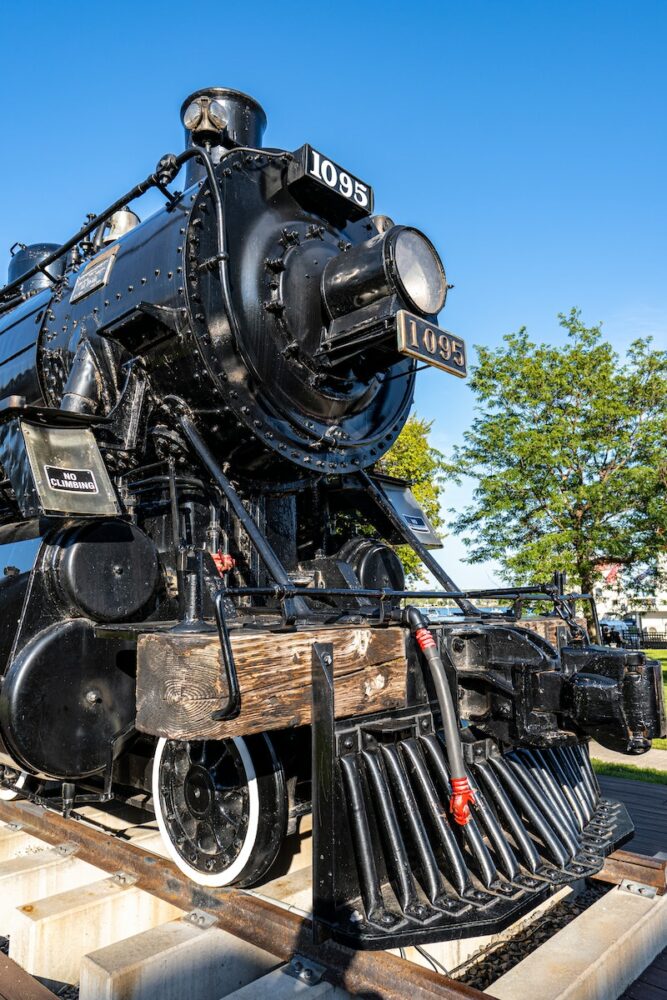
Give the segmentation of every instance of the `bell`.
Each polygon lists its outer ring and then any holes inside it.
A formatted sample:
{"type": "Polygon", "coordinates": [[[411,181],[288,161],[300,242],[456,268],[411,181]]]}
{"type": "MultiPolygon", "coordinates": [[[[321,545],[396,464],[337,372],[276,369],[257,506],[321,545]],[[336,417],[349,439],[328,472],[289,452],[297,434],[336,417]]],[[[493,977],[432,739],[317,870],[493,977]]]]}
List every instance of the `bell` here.
{"type": "Polygon", "coordinates": [[[139,225],[141,220],[136,214],[127,207],[123,207],[112,215],[107,222],[107,227],[103,233],[102,240],[103,244],[109,244],[115,241],[129,232],[139,225]]]}

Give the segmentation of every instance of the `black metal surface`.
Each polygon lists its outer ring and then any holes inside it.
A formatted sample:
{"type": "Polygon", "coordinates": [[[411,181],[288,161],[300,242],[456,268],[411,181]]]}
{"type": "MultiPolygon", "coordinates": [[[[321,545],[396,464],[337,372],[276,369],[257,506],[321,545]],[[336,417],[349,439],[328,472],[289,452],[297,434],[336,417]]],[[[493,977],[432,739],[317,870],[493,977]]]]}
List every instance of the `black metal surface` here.
{"type": "MultiPolygon", "coordinates": [[[[314,926],[314,934],[317,939],[322,920],[328,924],[335,920],[334,869],[334,840],[331,832],[336,829],[338,812],[341,806],[340,795],[336,796],[335,751],[333,744],[334,723],[333,660],[333,647],[331,643],[314,643],[312,650],[312,800],[313,832],[312,871],[314,926]]],[[[366,888],[368,907],[372,910],[373,902],[366,888]]],[[[372,885],[372,880],[366,879],[366,885],[372,885]]]]}
{"type": "Polygon", "coordinates": [[[64,270],[64,260],[59,259],[46,268],[43,263],[52,253],[58,249],[59,244],[47,243],[37,243],[26,246],[20,243],[18,250],[13,249],[8,270],[8,282],[13,283],[29,272],[35,267],[44,267],[44,271],[40,270],[30,278],[24,281],[20,291],[32,293],[51,288],[55,280],[61,276],[64,270]]]}
{"type": "Polygon", "coordinates": [[[236,467],[255,474],[270,461],[272,476],[281,477],[286,469],[285,460],[310,471],[345,471],[378,458],[398,435],[411,403],[414,379],[412,362],[401,361],[397,352],[389,352],[380,365],[330,376],[317,357],[324,317],[318,277],[328,258],[341,253],[341,245],[364,240],[369,233],[362,221],[344,229],[305,210],[286,188],[291,154],[277,155],[230,152],[218,166],[224,214],[230,297],[227,309],[215,269],[201,268],[202,259],[214,261],[221,248],[211,219],[215,214],[215,192],[202,190],[194,204],[189,232],[188,283],[195,339],[209,370],[216,373],[215,389],[235,418],[234,433],[228,445],[236,467]],[[405,373],[403,379],[380,378],[381,370],[405,373]]]}
{"type": "Polygon", "coordinates": [[[611,649],[597,645],[586,652],[577,648],[563,649],[562,654],[565,671],[575,671],[569,696],[571,715],[603,745],[618,752],[641,754],[650,748],[651,740],[661,736],[664,728],[664,698],[660,664],[647,658],[645,654],[637,650],[611,649]]]}
{"type": "MultiPolygon", "coordinates": [[[[186,148],[201,148],[205,143],[213,162],[217,163],[225,151],[238,146],[256,148],[261,146],[266,123],[266,115],[260,105],[249,95],[227,88],[212,87],[201,89],[190,94],[183,102],[181,108],[181,120],[192,102],[199,102],[205,106],[209,101],[215,101],[224,116],[225,126],[221,129],[206,128],[207,122],[200,123],[194,131],[185,127],[186,148]]],[[[187,166],[186,177],[188,186],[205,177],[205,173],[195,159],[191,159],[187,166]]]]}
{"type": "Polygon", "coordinates": [[[132,523],[108,520],[82,524],[66,530],[57,536],[49,551],[51,577],[66,606],[98,622],[127,621],[146,611],[157,590],[159,575],[158,559],[154,543],[132,523]]]}
{"type": "Polygon", "coordinates": [[[337,559],[344,561],[352,567],[362,589],[367,590],[389,590],[400,591],[405,589],[405,575],[401,561],[391,547],[377,540],[358,536],[350,539],[343,545],[336,555],[337,559]]]}
{"type": "Polygon", "coordinates": [[[17,306],[0,318],[0,401],[12,396],[22,396],[27,403],[39,404],[44,400],[40,381],[37,354],[41,318],[51,299],[50,292],[43,291],[17,306]]]}
{"type": "Polygon", "coordinates": [[[0,695],[0,724],[12,757],[24,767],[54,778],[79,778],[101,771],[108,763],[113,739],[134,721],[134,651],[128,643],[95,639],[91,621],[81,618],[55,624],[45,629],[24,647],[12,663],[4,678],[0,695]],[[55,664],[64,664],[65,670],[55,670],[55,664]]]}
{"type": "MultiPolygon", "coordinates": [[[[183,415],[180,419],[181,427],[197,455],[223,494],[239,522],[255,546],[268,571],[279,586],[289,586],[290,582],[286,571],[278,559],[273,550],[253,519],[248,513],[229,480],[220,467],[211,451],[199,435],[190,418],[183,415]]],[[[292,598],[286,597],[284,601],[285,619],[293,621],[298,613],[307,614],[307,609],[300,598],[292,598]]]]}
{"type": "Polygon", "coordinates": [[[225,593],[221,590],[216,596],[214,604],[216,622],[221,650],[221,656],[224,672],[224,684],[228,693],[226,704],[212,713],[211,718],[215,721],[234,717],[240,711],[241,703],[241,695],[232,646],[226,619],[225,604],[226,600],[225,593]]]}

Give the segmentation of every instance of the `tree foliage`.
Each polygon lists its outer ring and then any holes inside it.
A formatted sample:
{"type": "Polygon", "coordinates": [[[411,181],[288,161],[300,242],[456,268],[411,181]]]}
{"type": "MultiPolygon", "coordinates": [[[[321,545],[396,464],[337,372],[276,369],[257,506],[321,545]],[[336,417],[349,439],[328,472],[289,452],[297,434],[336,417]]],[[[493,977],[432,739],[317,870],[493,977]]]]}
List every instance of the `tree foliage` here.
{"type": "MultiPolygon", "coordinates": [[[[412,492],[434,527],[438,529],[443,523],[440,507],[440,500],[443,487],[443,473],[447,467],[443,454],[431,445],[429,439],[432,423],[413,415],[409,418],[397,440],[376,467],[379,472],[410,481],[412,492]]],[[[413,582],[426,580],[426,576],[419,558],[409,546],[399,546],[397,550],[409,580],[413,582]]]]}
{"type": "Polygon", "coordinates": [[[652,348],[650,340],[633,342],[623,362],[602,337],[600,326],[585,327],[577,310],[559,318],[569,337],[562,348],[531,342],[524,328],[505,337],[503,346],[495,350],[480,348],[470,383],[478,402],[476,418],[454,457],[458,472],[478,479],[473,502],[455,521],[454,529],[464,534],[471,562],[498,560],[507,579],[516,584],[546,581],[556,569],[566,569],[572,585],[590,593],[604,563],[620,563],[629,574],[652,565],[667,546],[667,353],[652,348]]]}

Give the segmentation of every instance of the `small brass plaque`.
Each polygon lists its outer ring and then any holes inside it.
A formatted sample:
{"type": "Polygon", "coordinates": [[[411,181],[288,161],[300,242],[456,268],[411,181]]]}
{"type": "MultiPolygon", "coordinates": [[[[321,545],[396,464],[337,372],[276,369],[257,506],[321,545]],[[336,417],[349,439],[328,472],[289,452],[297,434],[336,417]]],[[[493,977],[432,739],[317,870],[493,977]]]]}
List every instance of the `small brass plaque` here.
{"type": "Polygon", "coordinates": [[[116,245],[93,258],[80,272],[75,282],[69,302],[75,302],[107,284],[119,247],[116,245]]]}
{"type": "Polygon", "coordinates": [[[461,338],[441,329],[402,309],[397,314],[397,335],[399,351],[459,377],[466,377],[467,371],[465,343],[461,338]]]}

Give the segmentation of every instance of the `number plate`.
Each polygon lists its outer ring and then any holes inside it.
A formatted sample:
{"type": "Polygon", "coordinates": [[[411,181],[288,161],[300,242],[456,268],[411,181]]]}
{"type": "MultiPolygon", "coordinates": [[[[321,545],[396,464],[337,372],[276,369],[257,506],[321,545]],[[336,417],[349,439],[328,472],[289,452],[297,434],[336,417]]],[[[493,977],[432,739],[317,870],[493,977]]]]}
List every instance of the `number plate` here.
{"type": "Polygon", "coordinates": [[[369,214],[373,207],[373,192],[370,186],[306,143],[294,153],[295,161],[290,172],[289,185],[317,207],[333,206],[338,214],[350,219],[357,219],[369,214]]]}
{"type": "Polygon", "coordinates": [[[467,373],[465,344],[462,339],[429,323],[405,310],[397,312],[397,325],[398,351],[413,357],[460,377],[465,377],[467,373]]]}
{"type": "Polygon", "coordinates": [[[319,181],[331,190],[343,196],[366,211],[372,211],[372,192],[370,187],[307,144],[304,149],[305,159],[305,168],[308,175],[319,181]]]}

